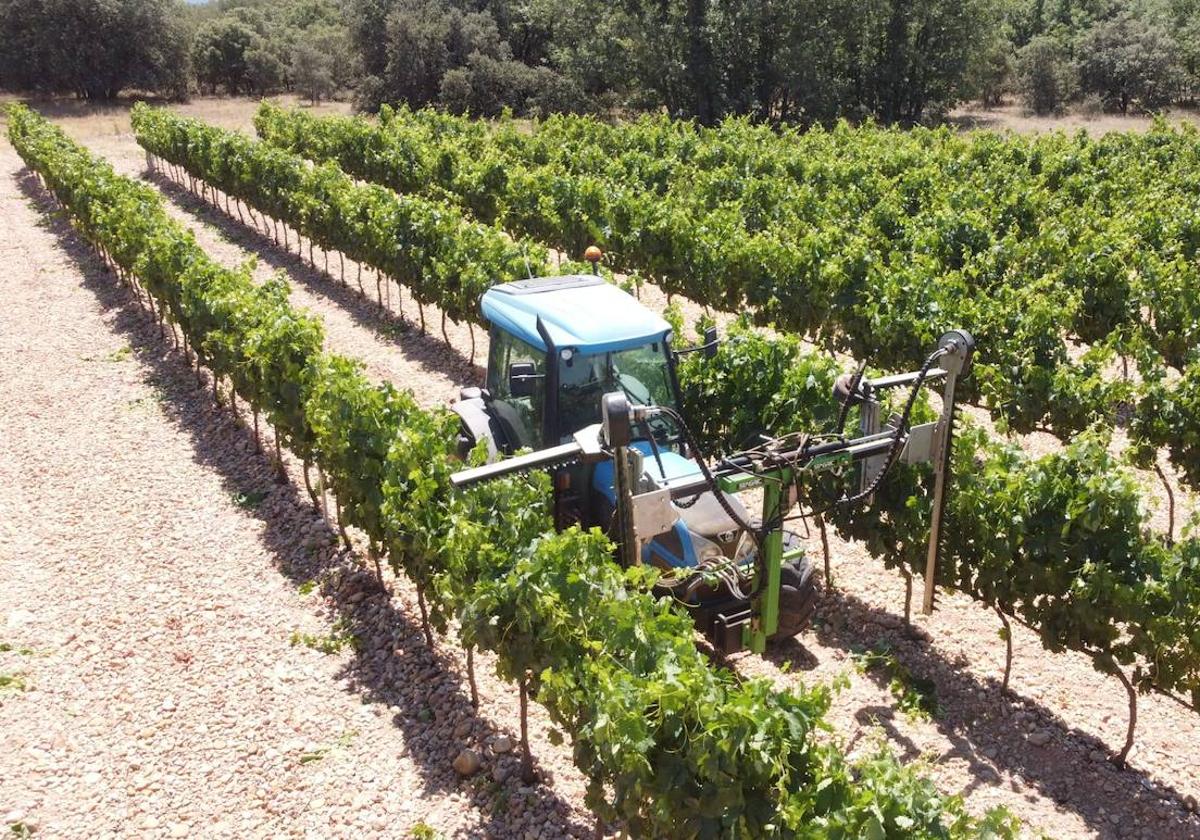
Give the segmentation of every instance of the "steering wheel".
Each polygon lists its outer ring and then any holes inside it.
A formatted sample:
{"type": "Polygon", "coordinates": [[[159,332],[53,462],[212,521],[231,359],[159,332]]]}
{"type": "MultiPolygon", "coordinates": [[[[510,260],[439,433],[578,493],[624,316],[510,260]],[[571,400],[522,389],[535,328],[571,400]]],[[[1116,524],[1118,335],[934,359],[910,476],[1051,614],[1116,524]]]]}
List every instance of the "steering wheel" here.
{"type": "Polygon", "coordinates": [[[613,372],[615,382],[633,404],[649,405],[652,403],[649,389],[639,380],[631,375],[624,375],[614,368],[613,372]],[[639,395],[634,392],[632,385],[636,385],[644,391],[644,395],[639,395]]]}
{"type": "Polygon", "coordinates": [[[648,430],[660,445],[673,446],[683,443],[683,437],[674,419],[665,414],[660,414],[644,421],[642,426],[648,430]]]}

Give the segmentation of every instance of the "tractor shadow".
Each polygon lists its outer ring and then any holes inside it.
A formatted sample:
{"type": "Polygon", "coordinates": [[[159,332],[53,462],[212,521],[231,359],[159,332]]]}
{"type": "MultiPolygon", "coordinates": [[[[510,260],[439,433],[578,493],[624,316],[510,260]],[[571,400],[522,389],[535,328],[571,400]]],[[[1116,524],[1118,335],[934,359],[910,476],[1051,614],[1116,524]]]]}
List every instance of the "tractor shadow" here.
{"type": "MultiPolygon", "coordinates": [[[[19,186],[83,277],[83,286],[95,296],[108,327],[128,340],[145,382],[156,388],[164,416],[191,439],[195,462],[216,471],[231,497],[260,499],[244,511],[262,524],[261,539],[274,558],[277,570],[297,588],[317,586],[330,620],[353,639],[353,657],[336,675],[361,702],[385,705],[394,725],[403,735],[403,753],[421,774],[425,793],[436,796],[463,794],[479,814],[481,837],[516,838],[535,826],[523,822],[522,814],[538,814],[576,837],[593,836],[595,827],[547,784],[522,785],[515,771],[502,783],[490,773],[496,763],[485,746],[500,733],[519,743],[516,733],[472,706],[463,669],[449,642],[429,648],[424,638],[414,594],[400,587],[394,595],[382,591],[362,555],[338,547],[337,533],[319,513],[301,487],[297,460],[286,454],[290,476],[283,481],[274,465],[269,431],[264,424],[261,452],[249,420],[213,403],[207,370],[200,379],[150,315],[140,309],[134,296],[81,239],[30,173],[23,171],[18,177],[19,186]],[[471,778],[461,779],[451,766],[460,749],[470,746],[483,758],[483,768],[471,778]],[[451,729],[470,730],[451,737],[451,729]]],[[[490,658],[477,657],[477,674],[492,666],[490,658]]],[[[533,755],[540,779],[554,780],[533,755]]],[[[501,705],[515,706],[515,698],[500,697],[501,705]]],[[[503,758],[506,767],[515,765],[516,754],[503,758]]],[[[495,697],[481,697],[496,709],[495,697]]]]}
{"type": "MultiPolygon", "coordinates": [[[[420,331],[420,321],[411,317],[419,306],[409,295],[404,313],[382,305],[373,296],[378,294],[374,272],[364,268],[361,275],[362,292],[359,288],[358,264],[346,259],[346,281],[341,280],[335,252],[331,252],[330,273],[310,265],[300,252],[298,244],[289,233],[290,246],[298,249],[294,253],[253,225],[248,218],[244,221],[196,195],[166,174],[146,169],[140,174],[143,179],[153,184],[177,207],[217,229],[223,238],[255,256],[272,270],[281,270],[310,293],[326,300],[344,310],[356,324],[370,331],[427,371],[445,376],[452,381],[473,384],[482,383],[485,370],[478,362],[486,357],[486,335],[481,329],[474,333],[477,344],[474,364],[467,352],[440,337],[441,311],[431,305],[425,305],[426,333],[420,331]]],[[[389,296],[399,301],[400,288],[392,283],[389,296]]],[[[320,257],[325,253],[314,248],[314,255],[320,257]]],[[[467,330],[475,330],[475,326],[467,324],[467,330]]]]}
{"type": "MultiPolygon", "coordinates": [[[[1169,806],[1163,820],[1154,826],[1155,837],[1200,838],[1200,818],[1189,812],[1188,795],[1132,766],[1122,771],[1105,759],[1112,750],[1095,736],[1065,722],[1052,708],[1012,690],[1004,693],[1000,679],[975,675],[936,649],[923,632],[906,624],[901,616],[867,603],[842,589],[823,589],[818,611],[824,620],[803,635],[769,647],[766,656],[776,667],[790,661],[795,668],[811,669],[815,657],[804,645],[805,635],[814,634],[820,645],[850,651],[865,651],[880,643],[915,677],[932,683],[937,709],[929,720],[952,746],[933,758],[933,762],[965,761],[971,780],[962,793],[1003,784],[1001,771],[1024,780],[1060,806],[1077,813],[1100,838],[1128,837],[1142,827],[1136,815],[1149,813],[1158,799],[1169,806]],[[1050,734],[1048,741],[1040,747],[1024,737],[1036,729],[1050,734]],[[1121,821],[1112,823],[1114,813],[1121,821]]],[[[904,762],[917,758],[924,752],[905,732],[905,713],[890,705],[867,705],[854,715],[859,725],[881,727],[904,762]]],[[[872,668],[863,673],[886,691],[892,678],[884,669],[872,668]]],[[[1120,741],[1124,728],[1113,735],[1120,741]]]]}

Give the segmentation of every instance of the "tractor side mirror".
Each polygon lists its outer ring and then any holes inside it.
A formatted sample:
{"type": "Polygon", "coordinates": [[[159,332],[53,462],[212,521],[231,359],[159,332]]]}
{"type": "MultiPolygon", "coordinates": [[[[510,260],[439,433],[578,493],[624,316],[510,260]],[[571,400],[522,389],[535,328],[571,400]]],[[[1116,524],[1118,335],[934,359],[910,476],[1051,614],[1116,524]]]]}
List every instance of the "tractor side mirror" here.
{"type": "Polygon", "coordinates": [[[717,327],[715,325],[706,328],[703,335],[704,345],[704,355],[706,359],[712,359],[717,355],[719,347],[719,339],[717,327]]]}
{"type": "Polygon", "coordinates": [[[535,364],[531,362],[516,362],[509,365],[508,378],[509,392],[511,396],[520,398],[533,396],[536,382],[540,377],[537,373],[535,364]]]}

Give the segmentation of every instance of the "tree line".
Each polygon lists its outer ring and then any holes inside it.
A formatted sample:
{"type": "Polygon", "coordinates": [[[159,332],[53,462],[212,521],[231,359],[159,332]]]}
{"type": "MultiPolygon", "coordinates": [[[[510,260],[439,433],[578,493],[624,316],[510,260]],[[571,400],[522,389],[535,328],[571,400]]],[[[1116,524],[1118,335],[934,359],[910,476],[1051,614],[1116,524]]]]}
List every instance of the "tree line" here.
{"type": "Polygon", "coordinates": [[[618,0],[216,0],[188,5],[178,0],[0,0],[0,87],[72,93],[86,99],[113,98],[123,90],[148,91],[179,99],[196,92],[259,96],[289,90],[316,101],[340,92],[368,111],[384,103],[439,106],[457,113],[491,117],[507,109],[519,114],[658,110],[710,124],[727,115],[805,124],[843,119],[906,123],[936,120],[962,101],[977,99],[990,106],[1016,94],[1033,112],[1050,113],[1074,102],[1125,114],[1193,100],[1200,80],[1200,0],[618,0]]]}

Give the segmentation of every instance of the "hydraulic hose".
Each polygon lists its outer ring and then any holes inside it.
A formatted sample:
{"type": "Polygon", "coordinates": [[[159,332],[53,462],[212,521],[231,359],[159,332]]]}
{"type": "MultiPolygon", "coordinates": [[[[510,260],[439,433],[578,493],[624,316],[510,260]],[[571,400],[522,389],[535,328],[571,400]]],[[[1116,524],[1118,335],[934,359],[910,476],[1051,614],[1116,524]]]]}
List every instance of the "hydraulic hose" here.
{"type": "MultiPolygon", "coordinates": [[[[763,552],[763,538],[767,529],[760,530],[744,520],[728,502],[708,466],[685,420],[679,412],[668,406],[659,406],[660,410],[675,420],[687,444],[696,457],[696,462],[707,484],[722,509],[734,523],[751,536],[755,549],[755,577],[760,587],[765,579],[763,572],[764,557],[763,552]]],[[[727,575],[721,570],[714,570],[718,577],[725,581],[735,596],[744,599],[752,597],[756,592],[744,593],[736,580],[738,573],[731,569],[727,575]]],[[[694,504],[698,496],[689,504],[694,504]]]]}
{"type": "Polygon", "coordinates": [[[903,444],[904,434],[908,427],[912,411],[925,379],[936,361],[949,352],[948,348],[938,348],[927,358],[917,374],[899,421],[892,436],[891,443],[886,455],[884,464],[867,488],[855,495],[841,498],[820,511],[812,511],[806,516],[813,516],[831,509],[836,506],[853,504],[874,494],[893,466],[903,444]]]}
{"type": "Polygon", "coordinates": [[[850,407],[854,397],[861,383],[867,364],[865,360],[860,363],[858,368],[850,381],[846,398],[841,402],[836,427],[834,434],[839,436],[843,434],[846,421],[848,417],[850,407]]]}

